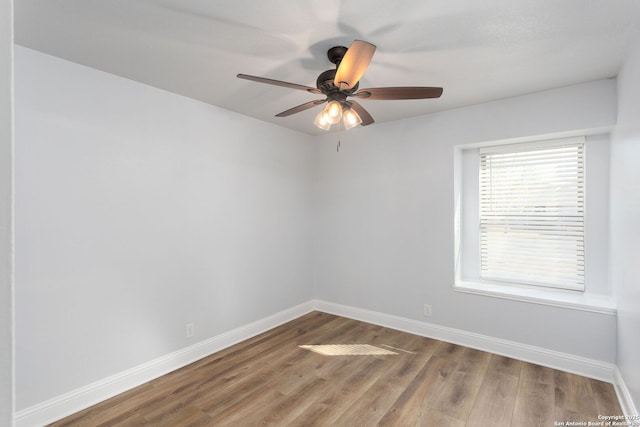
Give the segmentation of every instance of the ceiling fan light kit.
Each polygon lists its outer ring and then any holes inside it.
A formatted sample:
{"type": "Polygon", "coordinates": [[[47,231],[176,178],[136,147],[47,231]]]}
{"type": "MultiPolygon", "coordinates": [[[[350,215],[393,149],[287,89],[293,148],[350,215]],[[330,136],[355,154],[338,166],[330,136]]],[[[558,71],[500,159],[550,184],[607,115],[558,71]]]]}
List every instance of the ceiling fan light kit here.
{"type": "Polygon", "coordinates": [[[332,124],[338,124],[342,119],[344,128],[348,130],[362,123],[362,120],[356,111],[349,107],[346,100],[344,104],[334,100],[329,103],[316,117],[313,124],[319,128],[325,130],[329,130],[332,124]]]}
{"type": "Polygon", "coordinates": [[[399,100],[437,98],[442,95],[442,88],[436,87],[395,87],[373,88],[358,90],[360,80],[370,63],[375,52],[376,46],[365,41],[355,40],[348,49],[342,46],[333,47],[326,52],[329,60],[336,65],[335,69],[325,71],[318,76],[316,83],[316,88],[277,80],[243,74],[237,74],[238,78],[294,89],[306,91],[315,94],[325,95],[326,99],[317,99],[291,108],[276,115],[276,117],[285,117],[312,108],[325,102],[329,104],[315,117],[314,125],[324,130],[329,130],[332,124],[338,124],[342,120],[345,129],[350,129],[358,125],[366,126],[374,123],[373,117],[356,101],[346,99],[352,97],[369,100],[399,100]]]}

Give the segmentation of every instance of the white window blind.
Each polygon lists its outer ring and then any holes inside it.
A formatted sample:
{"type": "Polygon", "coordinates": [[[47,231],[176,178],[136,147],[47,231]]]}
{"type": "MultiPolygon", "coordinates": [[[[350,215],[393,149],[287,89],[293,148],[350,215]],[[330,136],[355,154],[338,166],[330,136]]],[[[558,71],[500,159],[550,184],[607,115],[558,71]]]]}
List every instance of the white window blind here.
{"type": "Polygon", "coordinates": [[[517,148],[513,146],[503,146],[480,149],[480,277],[483,279],[584,291],[584,144],[573,139],[571,144],[517,148]]]}

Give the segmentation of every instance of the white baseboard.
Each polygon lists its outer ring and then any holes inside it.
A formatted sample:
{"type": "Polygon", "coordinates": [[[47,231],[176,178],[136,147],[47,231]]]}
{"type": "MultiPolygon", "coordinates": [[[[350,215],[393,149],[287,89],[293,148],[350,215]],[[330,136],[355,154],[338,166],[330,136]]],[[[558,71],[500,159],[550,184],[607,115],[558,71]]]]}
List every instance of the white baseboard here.
{"type": "Polygon", "coordinates": [[[461,345],[525,361],[576,374],[612,383],[615,382],[615,365],[574,355],[559,352],[542,348],[465,331],[364,309],[316,300],[313,305],[321,311],[370,323],[414,334],[461,345]]]}
{"type": "Polygon", "coordinates": [[[39,427],[58,420],[95,404],[187,365],[216,352],[294,319],[314,310],[313,301],[310,301],[229,331],[167,355],[91,384],[25,409],[18,411],[15,415],[15,427],[39,427]]]}
{"type": "Polygon", "coordinates": [[[619,368],[615,367],[615,378],[614,387],[624,415],[631,417],[636,417],[640,414],[635,406],[629,390],[626,385],[619,368]]]}
{"type": "Polygon", "coordinates": [[[608,382],[613,383],[625,415],[637,415],[636,409],[619,371],[615,365],[564,353],[456,329],[364,309],[318,300],[312,300],[227,332],[165,356],[20,411],[16,412],[15,423],[16,427],[39,427],[65,417],[179,368],[315,310],[350,318],[410,333],[453,343],[573,373],[608,382]]]}

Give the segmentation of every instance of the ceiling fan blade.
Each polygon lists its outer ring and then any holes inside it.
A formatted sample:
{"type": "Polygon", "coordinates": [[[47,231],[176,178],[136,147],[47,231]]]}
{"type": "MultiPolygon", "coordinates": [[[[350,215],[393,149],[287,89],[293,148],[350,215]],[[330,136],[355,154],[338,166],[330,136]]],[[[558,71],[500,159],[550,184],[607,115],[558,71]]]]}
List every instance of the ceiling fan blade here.
{"type": "Polygon", "coordinates": [[[394,100],[417,99],[437,98],[441,96],[443,92],[443,89],[439,87],[386,87],[382,88],[370,88],[359,90],[357,93],[350,95],[361,99],[376,100],[394,100]]]}
{"type": "Polygon", "coordinates": [[[297,106],[282,112],[276,115],[276,117],[284,117],[303,111],[311,108],[317,105],[319,105],[327,101],[327,99],[323,99],[325,100],[314,100],[297,106]]]}
{"type": "Polygon", "coordinates": [[[353,110],[355,110],[360,117],[362,121],[361,125],[364,126],[374,123],[374,119],[373,118],[364,107],[355,101],[352,100],[348,101],[348,102],[353,110]]]}
{"type": "Polygon", "coordinates": [[[307,86],[282,81],[249,75],[243,74],[237,74],[237,77],[243,79],[284,87],[293,89],[302,90],[312,93],[317,94],[323,94],[319,89],[307,86]]]}
{"type": "Polygon", "coordinates": [[[359,40],[355,40],[348,49],[341,61],[336,72],[334,83],[339,89],[351,89],[361,78],[368,66],[376,50],[376,46],[367,42],[359,40]]]}

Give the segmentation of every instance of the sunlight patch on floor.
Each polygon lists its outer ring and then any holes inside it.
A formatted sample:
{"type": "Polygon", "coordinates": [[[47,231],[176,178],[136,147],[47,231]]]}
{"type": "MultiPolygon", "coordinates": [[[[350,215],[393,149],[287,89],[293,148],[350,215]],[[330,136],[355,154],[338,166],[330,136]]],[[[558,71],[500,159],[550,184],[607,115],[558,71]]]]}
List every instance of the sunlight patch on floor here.
{"type": "Polygon", "coordinates": [[[397,355],[398,353],[385,349],[366,344],[336,344],[332,345],[301,345],[298,347],[308,350],[327,356],[367,355],[397,355]]]}

